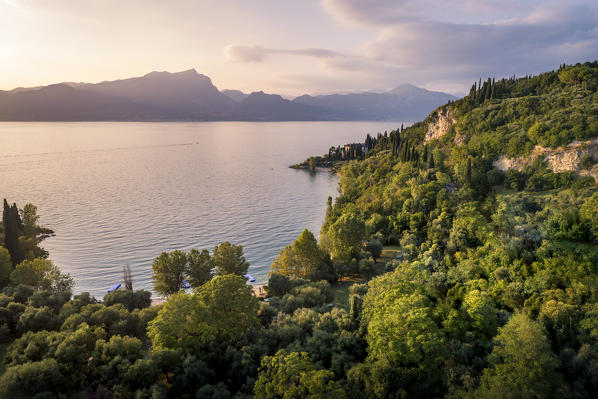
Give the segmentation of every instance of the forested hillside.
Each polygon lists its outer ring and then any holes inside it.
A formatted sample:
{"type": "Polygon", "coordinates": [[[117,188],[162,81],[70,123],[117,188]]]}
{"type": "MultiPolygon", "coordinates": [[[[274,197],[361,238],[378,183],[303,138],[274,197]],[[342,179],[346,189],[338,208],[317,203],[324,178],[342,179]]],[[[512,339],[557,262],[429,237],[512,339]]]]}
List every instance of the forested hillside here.
{"type": "Polygon", "coordinates": [[[72,280],[48,260],[40,245],[48,229],[39,226],[35,207],[29,204],[21,210],[5,201],[0,246],[0,355],[5,354],[0,373],[0,397],[200,398],[590,398],[598,396],[598,188],[593,174],[598,156],[590,139],[598,137],[598,63],[594,62],[529,77],[475,83],[467,97],[438,108],[426,120],[388,134],[365,138],[368,150],[363,159],[348,161],[340,172],[341,195],[329,204],[319,240],[307,229],[274,261],[265,297],[257,297],[244,277],[249,267],[241,246],[223,243],[210,250],[175,251],[159,255],[154,262],[154,291],[168,297],[163,305],[150,306],[150,292],[119,289],[98,300],[85,293],[72,297],[72,280]],[[576,156],[560,172],[543,158],[537,146],[556,154],[577,139],[576,156]],[[527,158],[505,172],[496,168],[503,158],[527,158]]]}
{"type": "Polygon", "coordinates": [[[370,281],[362,303],[361,328],[368,344],[366,360],[347,374],[350,387],[367,392],[366,397],[595,397],[598,393],[598,192],[594,178],[579,174],[592,168],[598,158],[592,147],[580,151],[579,165],[570,172],[552,173],[540,156],[521,170],[498,171],[493,164],[502,156],[528,156],[536,145],[554,147],[598,136],[598,63],[593,62],[531,77],[493,81],[473,85],[469,96],[436,110],[427,120],[406,129],[368,139],[375,147],[364,161],[352,161],[341,170],[341,195],[334,205],[322,230],[324,243],[342,218],[360,219],[364,224],[366,237],[376,237],[388,244],[400,245],[403,258],[389,267],[389,272],[370,281]]]}

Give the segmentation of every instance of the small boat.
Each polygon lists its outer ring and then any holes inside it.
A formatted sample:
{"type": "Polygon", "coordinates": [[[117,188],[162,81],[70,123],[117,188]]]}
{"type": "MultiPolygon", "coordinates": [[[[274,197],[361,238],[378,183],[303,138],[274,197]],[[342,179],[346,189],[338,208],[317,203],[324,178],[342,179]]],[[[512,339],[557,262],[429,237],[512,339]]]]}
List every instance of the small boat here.
{"type": "Polygon", "coordinates": [[[248,281],[252,283],[256,281],[255,278],[254,279],[251,275],[247,274],[243,276],[248,280],[248,281]]]}
{"type": "Polygon", "coordinates": [[[182,288],[186,289],[191,288],[190,283],[186,280],[182,280],[182,288]]]}
{"type": "Polygon", "coordinates": [[[120,283],[116,283],[118,284],[114,284],[110,289],[109,288],[107,292],[111,292],[116,290],[120,288],[121,286],[121,284],[120,283]]]}

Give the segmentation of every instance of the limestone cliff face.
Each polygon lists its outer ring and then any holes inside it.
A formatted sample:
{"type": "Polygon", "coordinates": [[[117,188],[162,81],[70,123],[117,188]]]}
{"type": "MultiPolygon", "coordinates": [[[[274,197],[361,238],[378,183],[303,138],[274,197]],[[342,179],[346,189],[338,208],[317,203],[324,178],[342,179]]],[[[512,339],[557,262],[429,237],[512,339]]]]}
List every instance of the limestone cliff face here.
{"type": "Polygon", "coordinates": [[[508,158],[504,155],[500,156],[498,160],[494,162],[494,166],[498,169],[504,171],[511,169],[522,171],[526,166],[531,165],[536,158],[542,156],[546,164],[547,168],[556,173],[568,171],[574,171],[585,176],[592,176],[598,183],[598,165],[594,165],[588,169],[584,169],[580,164],[581,157],[587,154],[591,155],[596,162],[598,159],[598,138],[592,140],[581,142],[575,141],[565,146],[558,147],[554,149],[536,146],[530,155],[526,157],[508,158]]]}
{"type": "Polygon", "coordinates": [[[432,140],[437,139],[445,135],[453,125],[455,122],[450,107],[445,107],[438,111],[437,115],[428,125],[424,141],[426,143],[432,140]]]}

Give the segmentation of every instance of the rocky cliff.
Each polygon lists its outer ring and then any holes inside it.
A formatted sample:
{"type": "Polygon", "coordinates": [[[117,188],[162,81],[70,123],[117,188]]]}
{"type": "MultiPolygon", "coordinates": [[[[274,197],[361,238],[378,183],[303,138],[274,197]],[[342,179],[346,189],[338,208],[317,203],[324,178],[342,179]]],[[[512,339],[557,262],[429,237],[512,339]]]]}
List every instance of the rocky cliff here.
{"type": "Polygon", "coordinates": [[[581,175],[588,176],[592,176],[598,183],[598,164],[590,165],[581,165],[580,160],[586,155],[590,156],[593,164],[598,160],[598,138],[582,142],[575,141],[565,146],[558,147],[553,149],[540,146],[536,146],[528,157],[524,157],[508,158],[504,155],[494,162],[494,166],[498,169],[504,171],[511,169],[521,171],[527,166],[532,164],[536,158],[542,157],[546,163],[547,168],[556,173],[570,171],[574,171],[581,175]]]}
{"type": "Polygon", "coordinates": [[[432,140],[437,139],[443,136],[448,133],[450,128],[454,125],[455,121],[452,115],[451,108],[449,107],[445,107],[437,112],[436,116],[432,118],[431,122],[428,125],[424,140],[424,144],[432,140]]]}

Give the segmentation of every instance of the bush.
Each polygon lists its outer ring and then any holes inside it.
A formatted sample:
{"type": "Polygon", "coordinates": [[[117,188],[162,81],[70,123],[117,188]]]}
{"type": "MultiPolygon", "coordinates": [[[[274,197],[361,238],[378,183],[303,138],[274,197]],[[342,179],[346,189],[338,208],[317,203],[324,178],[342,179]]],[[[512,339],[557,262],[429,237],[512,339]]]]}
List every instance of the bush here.
{"type": "Polygon", "coordinates": [[[116,290],[106,294],[104,298],[104,302],[107,307],[116,304],[121,304],[125,306],[129,312],[135,309],[142,309],[151,306],[151,292],[143,290],[131,291],[133,290],[116,290]]]}
{"type": "Polygon", "coordinates": [[[580,164],[582,168],[587,169],[591,168],[594,164],[595,163],[593,158],[592,155],[588,154],[584,154],[580,159],[580,164]]]}
{"type": "Polygon", "coordinates": [[[291,282],[290,278],[284,275],[276,273],[271,273],[266,288],[269,295],[272,296],[282,297],[291,290],[291,282]]]}

